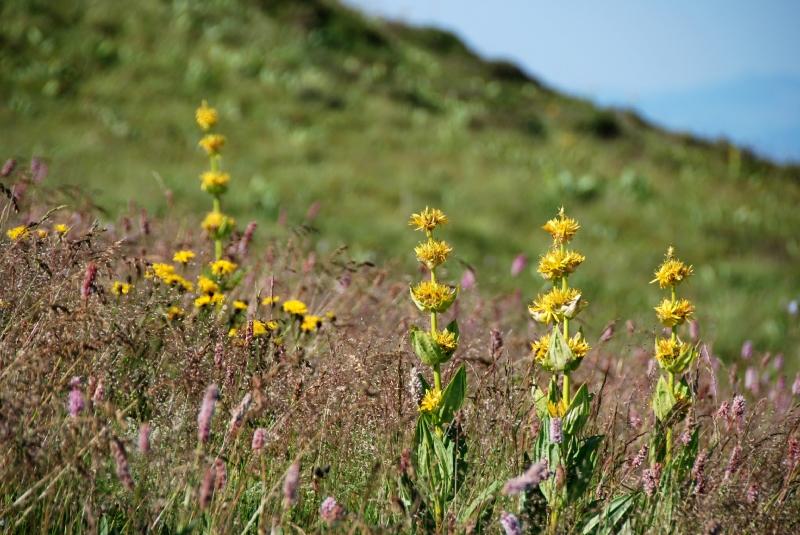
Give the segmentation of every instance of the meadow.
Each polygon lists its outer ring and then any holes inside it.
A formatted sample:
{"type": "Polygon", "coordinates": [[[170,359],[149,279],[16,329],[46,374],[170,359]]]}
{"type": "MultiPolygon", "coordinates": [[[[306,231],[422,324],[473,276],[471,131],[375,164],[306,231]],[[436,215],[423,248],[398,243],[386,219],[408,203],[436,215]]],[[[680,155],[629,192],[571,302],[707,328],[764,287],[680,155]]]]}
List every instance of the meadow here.
{"type": "Polygon", "coordinates": [[[482,60],[445,32],[370,20],[333,2],[141,2],[124,15],[110,2],[52,4],[11,0],[0,9],[0,71],[4,159],[0,180],[0,527],[8,533],[729,533],[791,533],[800,531],[800,404],[798,280],[798,168],[772,164],[738,147],[660,131],[628,111],[608,110],[559,94],[507,63],[482,60]]]}

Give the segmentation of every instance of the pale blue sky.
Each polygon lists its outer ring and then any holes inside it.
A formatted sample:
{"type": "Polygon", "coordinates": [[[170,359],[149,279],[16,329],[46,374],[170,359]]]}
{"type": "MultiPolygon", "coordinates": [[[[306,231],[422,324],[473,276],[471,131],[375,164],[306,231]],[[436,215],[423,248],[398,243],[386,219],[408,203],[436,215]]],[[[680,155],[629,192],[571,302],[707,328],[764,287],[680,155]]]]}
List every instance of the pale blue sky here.
{"type": "Polygon", "coordinates": [[[603,102],[637,107],[657,122],[673,128],[689,130],[709,136],[724,135],[779,159],[800,158],[800,0],[671,0],[544,1],[532,0],[345,0],[371,13],[418,24],[439,26],[456,32],[475,50],[485,56],[513,59],[534,75],[557,88],[603,102]]]}

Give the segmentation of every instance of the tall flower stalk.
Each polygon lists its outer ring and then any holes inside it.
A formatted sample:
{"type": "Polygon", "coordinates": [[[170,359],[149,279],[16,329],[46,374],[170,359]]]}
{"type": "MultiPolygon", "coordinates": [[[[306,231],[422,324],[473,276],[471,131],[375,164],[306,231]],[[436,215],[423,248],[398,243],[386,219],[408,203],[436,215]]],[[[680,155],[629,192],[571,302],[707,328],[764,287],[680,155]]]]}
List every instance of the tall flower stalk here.
{"type": "Polygon", "coordinates": [[[235,226],[235,220],[222,212],[221,198],[227,190],[231,175],[221,170],[221,152],[226,140],[223,135],[213,132],[218,120],[218,112],[204,101],[196,111],[195,116],[198,125],[204,133],[198,144],[206,153],[209,159],[209,169],[200,175],[201,183],[201,189],[212,196],[212,209],[205,217],[202,223],[202,227],[214,242],[216,261],[221,260],[223,251],[222,242],[231,232],[235,226]]]}
{"type": "Polygon", "coordinates": [[[568,217],[562,207],[556,217],[548,221],[542,228],[552,236],[552,246],[539,260],[538,273],[553,285],[547,293],[538,295],[528,308],[534,320],[546,326],[550,331],[531,344],[534,362],[552,374],[547,392],[536,388],[534,398],[538,416],[546,425],[541,426],[533,452],[533,461],[544,460],[547,464],[548,472],[556,476],[539,482],[539,487],[548,503],[548,533],[557,532],[560,513],[568,505],[578,503],[583,499],[594,470],[597,456],[596,452],[602,436],[583,437],[583,429],[589,417],[591,397],[585,385],[581,385],[573,396],[570,373],[577,369],[590,348],[580,329],[571,329],[570,321],[576,318],[586,304],[579,289],[569,285],[569,277],[586,259],[581,253],[568,249],[568,245],[581,227],[576,220],[568,217]]]}

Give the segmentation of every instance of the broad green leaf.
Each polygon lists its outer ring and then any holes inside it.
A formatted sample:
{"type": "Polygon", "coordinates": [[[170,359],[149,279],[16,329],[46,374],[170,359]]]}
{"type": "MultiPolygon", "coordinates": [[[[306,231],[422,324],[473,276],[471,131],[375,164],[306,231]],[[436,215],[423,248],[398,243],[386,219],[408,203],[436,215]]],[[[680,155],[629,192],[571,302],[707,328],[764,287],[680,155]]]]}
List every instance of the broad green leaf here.
{"type": "Polygon", "coordinates": [[[616,533],[615,527],[627,514],[635,503],[639,492],[634,492],[616,497],[599,513],[593,516],[584,526],[582,533],[583,535],[598,534],[607,534],[616,533]]]}
{"type": "Polygon", "coordinates": [[[443,392],[440,413],[440,421],[446,423],[451,422],[455,414],[461,407],[465,398],[467,385],[466,371],[463,363],[457,371],[443,392]]]}
{"type": "Polygon", "coordinates": [[[675,397],[666,379],[662,376],[658,380],[652,400],[652,408],[658,420],[663,421],[670,413],[676,403],[675,397]]]}
{"type": "Polygon", "coordinates": [[[589,416],[590,408],[590,402],[591,398],[585,383],[579,387],[568,408],[564,424],[564,431],[567,435],[572,436],[576,435],[581,431],[589,416]]]}
{"type": "Polygon", "coordinates": [[[599,435],[595,435],[587,438],[580,442],[577,449],[571,456],[568,468],[568,490],[571,501],[581,499],[591,481],[596,466],[598,449],[604,437],[599,435]]]}
{"type": "Polygon", "coordinates": [[[410,333],[411,344],[414,351],[422,362],[428,365],[433,366],[449,360],[450,356],[440,349],[440,348],[433,339],[430,333],[421,330],[412,326],[410,333]]]}
{"type": "Polygon", "coordinates": [[[550,338],[548,352],[543,365],[548,370],[554,372],[561,372],[566,368],[567,364],[573,360],[574,356],[562,334],[558,325],[553,327],[550,338]]]}
{"type": "Polygon", "coordinates": [[[494,500],[494,494],[499,491],[502,483],[498,481],[495,481],[484,489],[468,504],[466,508],[462,509],[458,517],[459,524],[464,525],[475,516],[479,516],[480,512],[485,506],[487,502],[494,500]]]}

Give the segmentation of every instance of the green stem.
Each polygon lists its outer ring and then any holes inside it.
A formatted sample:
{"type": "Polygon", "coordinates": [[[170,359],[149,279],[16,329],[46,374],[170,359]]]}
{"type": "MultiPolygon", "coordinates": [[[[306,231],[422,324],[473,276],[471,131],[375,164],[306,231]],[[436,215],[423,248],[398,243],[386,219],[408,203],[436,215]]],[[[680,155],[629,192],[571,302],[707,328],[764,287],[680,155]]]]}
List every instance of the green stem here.
{"type": "Polygon", "coordinates": [[[570,402],[570,379],[568,374],[564,372],[563,376],[562,387],[562,399],[566,407],[570,402]]]}
{"type": "Polygon", "coordinates": [[[440,370],[440,366],[437,362],[433,367],[434,387],[440,391],[442,390],[441,374],[440,370]]]}
{"type": "MultiPolygon", "coordinates": [[[[218,237],[215,241],[215,257],[218,262],[222,257],[222,241],[218,237]]],[[[217,213],[221,213],[221,202],[219,196],[215,195],[213,198],[213,211],[217,213]]],[[[216,161],[212,157],[212,162],[216,161]]]]}
{"type": "MultiPolygon", "coordinates": [[[[667,428],[666,435],[666,461],[670,462],[671,458],[672,444],[672,428],[671,426],[667,428]]],[[[674,388],[675,380],[673,372],[668,372],[668,380],[670,392],[674,394],[674,388]]]]}

